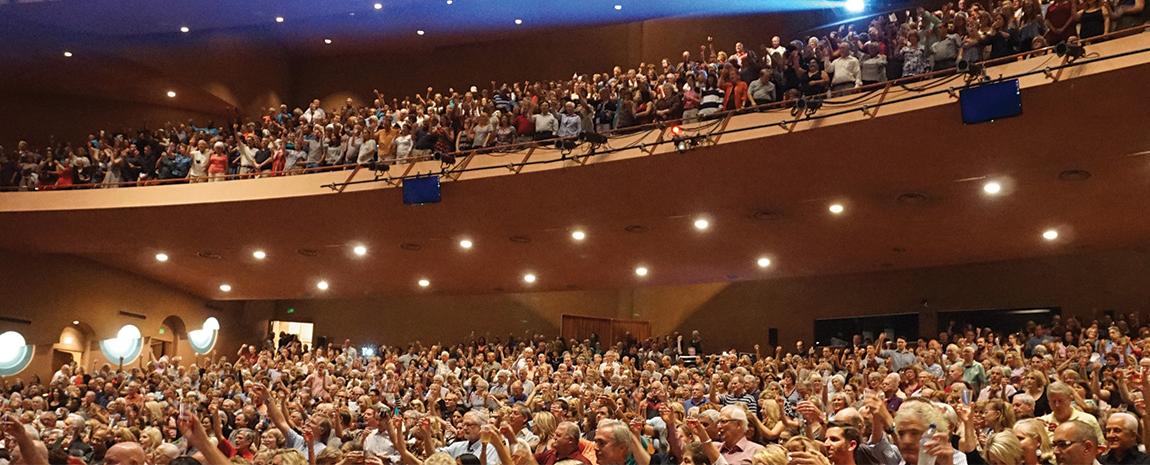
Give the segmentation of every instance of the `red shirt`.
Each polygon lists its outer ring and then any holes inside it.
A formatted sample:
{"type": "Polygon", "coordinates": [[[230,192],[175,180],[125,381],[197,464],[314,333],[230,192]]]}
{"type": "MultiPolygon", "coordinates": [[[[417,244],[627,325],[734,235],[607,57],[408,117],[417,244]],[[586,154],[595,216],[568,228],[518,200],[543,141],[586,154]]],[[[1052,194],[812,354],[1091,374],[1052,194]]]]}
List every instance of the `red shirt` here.
{"type": "Polygon", "coordinates": [[[525,115],[520,114],[515,116],[515,118],[513,122],[519,135],[528,135],[533,134],[535,130],[533,121],[525,115]]]}
{"type": "Polygon", "coordinates": [[[590,459],[586,455],[587,443],[580,439],[579,447],[569,455],[564,457],[558,457],[554,448],[548,448],[539,454],[535,454],[535,458],[539,465],[553,465],[559,461],[571,459],[576,460],[586,465],[591,465],[590,459]]]}
{"type": "Polygon", "coordinates": [[[732,82],[728,81],[723,84],[724,96],[723,110],[740,109],[744,107],[748,99],[748,88],[745,82],[740,80],[732,82]],[[732,107],[732,98],[734,99],[732,107]],[[732,90],[734,94],[732,96],[732,90]]]}
{"type": "Polygon", "coordinates": [[[208,171],[210,173],[224,173],[226,170],[228,159],[225,154],[213,153],[210,157],[208,171]]]}

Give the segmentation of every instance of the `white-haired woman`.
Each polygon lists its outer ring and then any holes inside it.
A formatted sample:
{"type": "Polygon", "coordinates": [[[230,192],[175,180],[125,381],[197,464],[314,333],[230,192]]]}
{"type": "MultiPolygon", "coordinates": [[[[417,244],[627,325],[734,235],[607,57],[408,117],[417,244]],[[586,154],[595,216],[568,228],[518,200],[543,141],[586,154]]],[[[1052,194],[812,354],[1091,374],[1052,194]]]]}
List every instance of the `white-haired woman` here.
{"type": "Polygon", "coordinates": [[[209,182],[215,182],[224,180],[227,172],[228,160],[227,147],[225,143],[221,141],[217,141],[214,145],[209,159],[208,174],[209,182]]]}

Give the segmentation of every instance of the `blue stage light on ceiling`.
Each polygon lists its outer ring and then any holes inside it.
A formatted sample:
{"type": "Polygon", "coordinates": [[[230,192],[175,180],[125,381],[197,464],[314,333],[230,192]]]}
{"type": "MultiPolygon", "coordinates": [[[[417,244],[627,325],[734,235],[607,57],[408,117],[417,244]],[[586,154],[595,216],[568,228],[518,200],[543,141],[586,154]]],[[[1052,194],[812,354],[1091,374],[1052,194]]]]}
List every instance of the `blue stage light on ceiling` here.
{"type": "Polygon", "coordinates": [[[853,13],[862,13],[865,9],[865,0],[846,0],[844,7],[848,12],[853,13]]]}

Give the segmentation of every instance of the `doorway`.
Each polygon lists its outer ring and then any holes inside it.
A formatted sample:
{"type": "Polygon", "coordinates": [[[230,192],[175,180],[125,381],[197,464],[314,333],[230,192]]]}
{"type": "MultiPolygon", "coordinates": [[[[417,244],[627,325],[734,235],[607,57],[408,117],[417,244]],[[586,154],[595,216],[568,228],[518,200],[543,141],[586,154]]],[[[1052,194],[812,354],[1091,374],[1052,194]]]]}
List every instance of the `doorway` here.
{"type": "Polygon", "coordinates": [[[271,330],[274,344],[277,348],[281,346],[281,335],[290,335],[295,339],[299,340],[304,346],[311,347],[313,342],[314,324],[307,322],[298,322],[273,320],[271,323],[271,330]]]}
{"type": "Polygon", "coordinates": [[[59,349],[53,349],[52,356],[52,369],[57,370],[61,367],[67,364],[76,363],[78,367],[82,357],[83,353],[59,349]]]}

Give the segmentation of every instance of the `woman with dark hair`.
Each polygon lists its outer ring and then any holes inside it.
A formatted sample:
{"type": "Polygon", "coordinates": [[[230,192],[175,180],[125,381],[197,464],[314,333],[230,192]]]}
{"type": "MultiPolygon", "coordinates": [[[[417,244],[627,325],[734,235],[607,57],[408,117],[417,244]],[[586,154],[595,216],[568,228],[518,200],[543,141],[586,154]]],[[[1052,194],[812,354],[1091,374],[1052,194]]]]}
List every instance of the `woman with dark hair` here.
{"type": "Polygon", "coordinates": [[[905,42],[899,50],[899,54],[903,59],[902,77],[906,77],[918,75],[927,72],[929,65],[925,48],[920,42],[919,32],[911,30],[907,32],[905,42]]]}
{"type": "Polygon", "coordinates": [[[1078,36],[1082,39],[1086,39],[1103,35],[1111,32],[1112,27],[1111,22],[1112,9],[1109,1],[1103,0],[1084,0],[1082,3],[1082,9],[1077,12],[1079,20],[1079,31],[1078,36]]]}
{"type": "Polygon", "coordinates": [[[821,97],[826,95],[829,89],[830,81],[829,75],[819,67],[819,62],[815,58],[808,61],[804,74],[800,75],[802,83],[801,89],[804,96],[821,97]]]}

